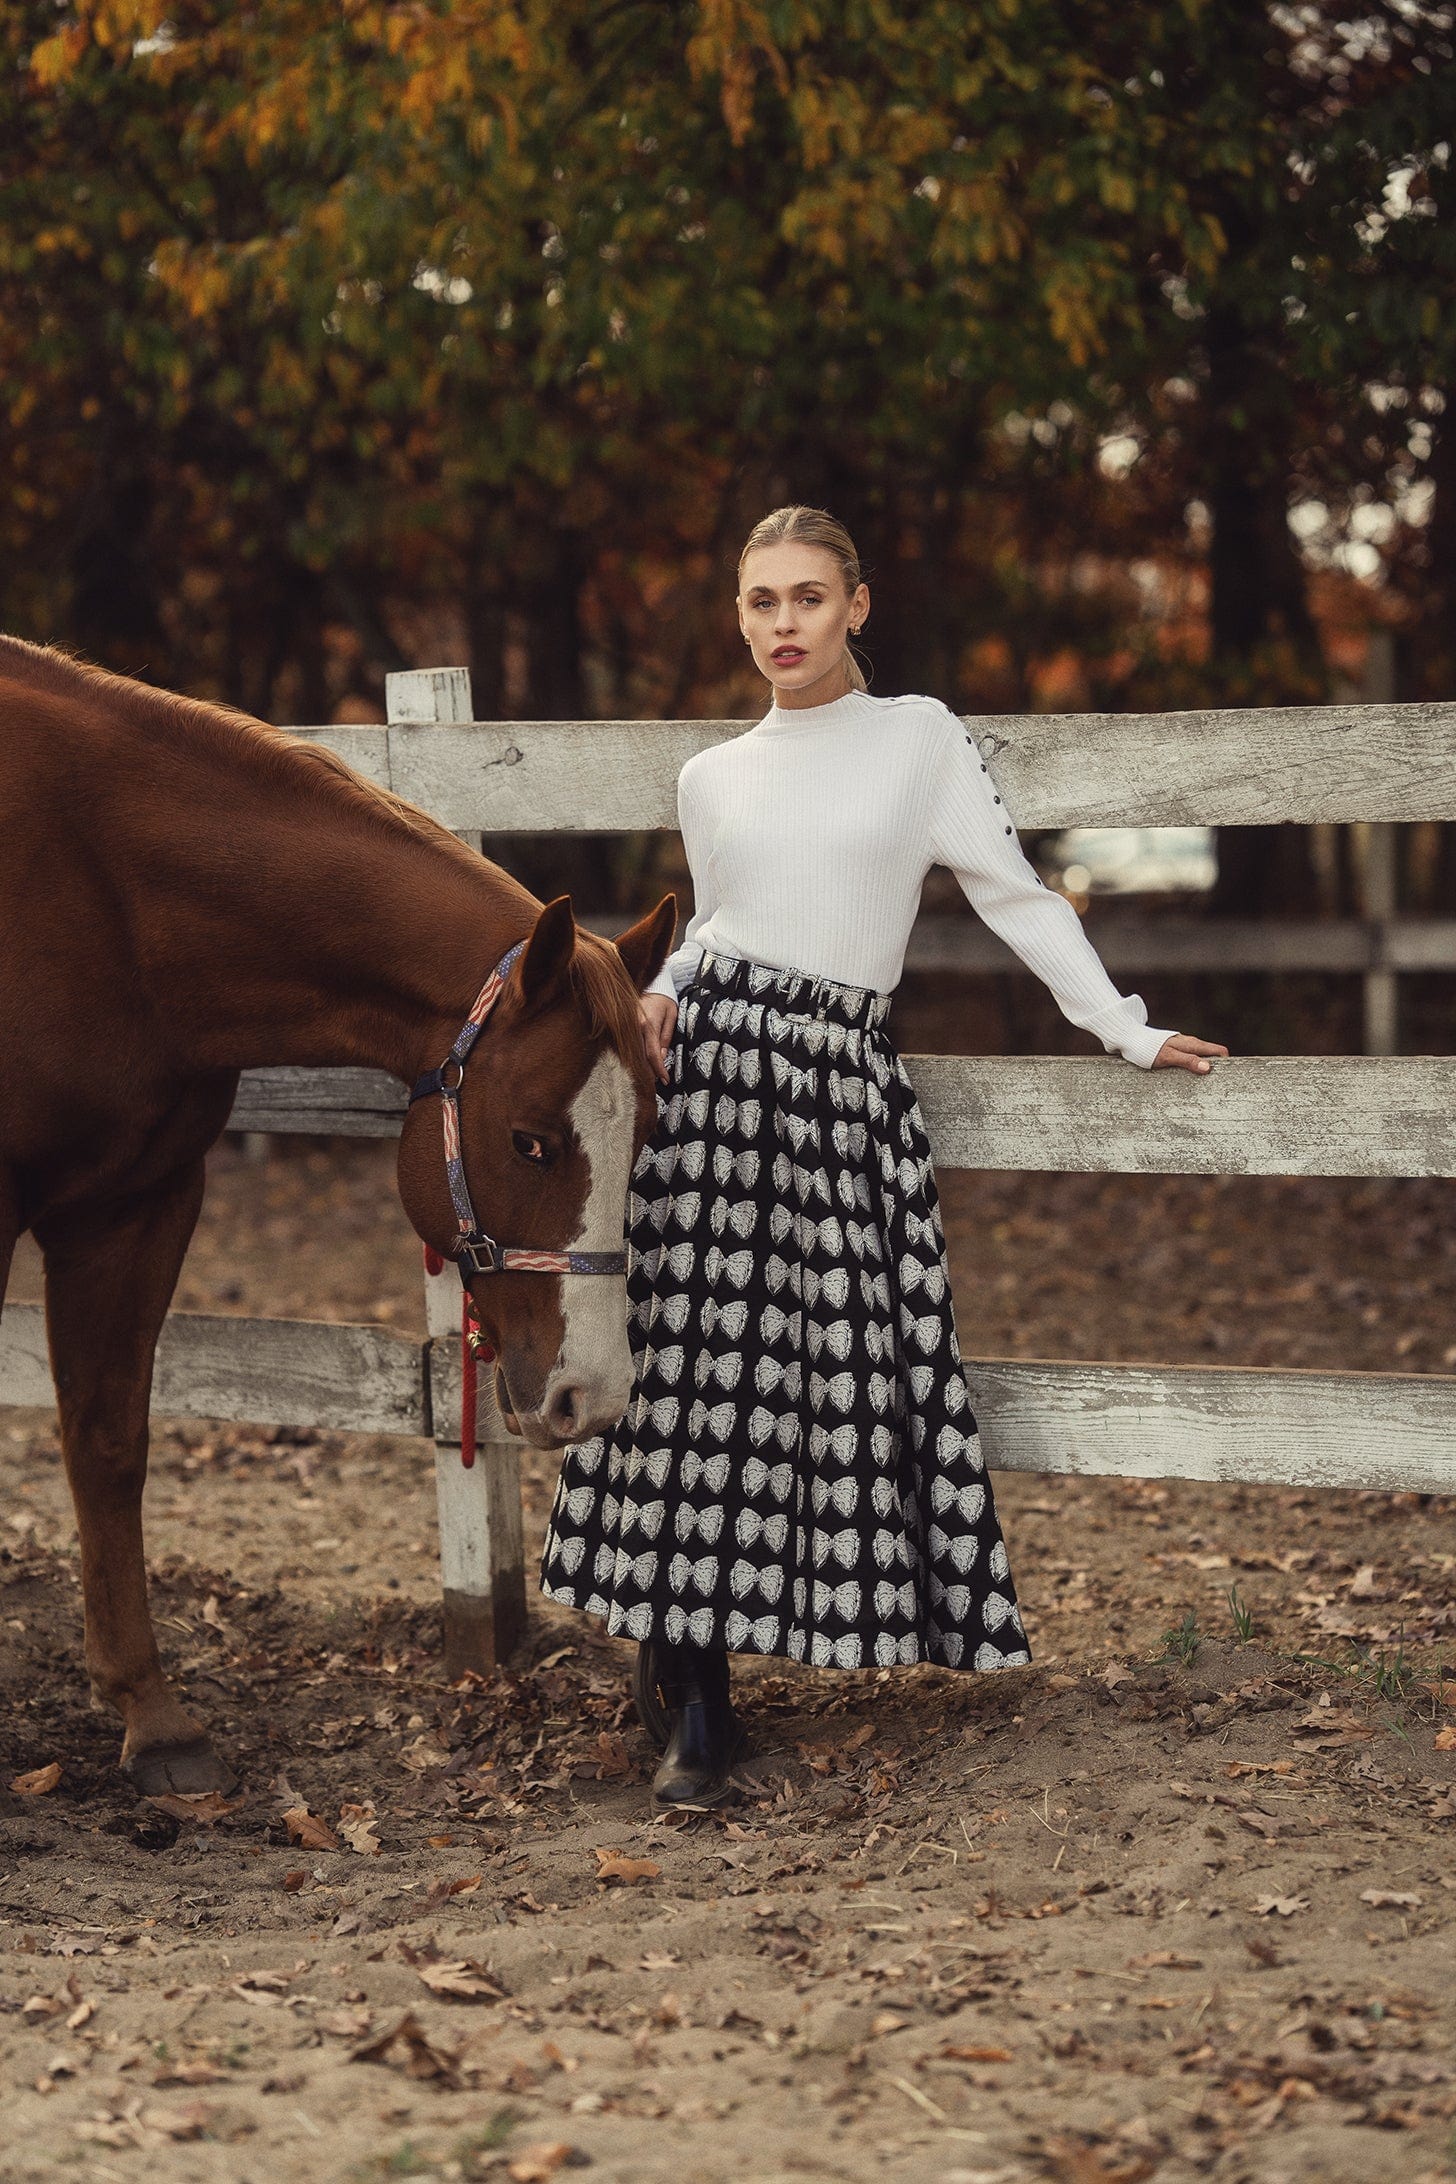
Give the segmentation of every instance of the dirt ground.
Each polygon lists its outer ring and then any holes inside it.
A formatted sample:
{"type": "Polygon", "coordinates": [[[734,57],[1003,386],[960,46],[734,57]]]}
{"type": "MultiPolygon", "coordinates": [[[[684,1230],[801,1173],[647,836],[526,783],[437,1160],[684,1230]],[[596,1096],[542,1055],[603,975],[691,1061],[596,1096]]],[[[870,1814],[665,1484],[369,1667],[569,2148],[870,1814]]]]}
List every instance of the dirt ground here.
{"type": "MultiPolygon", "coordinates": [[[[568,1612],[536,1603],[529,1643],[508,1677],[449,1688],[438,1667],[431,1464],[424,1444],[183,1424],[157,1433],[147,1516],[162,1646],[244,1780],[240,1798],[216,1816],[138,1802],[115,1774],[116,1729],[85,1699],[72,1531],[48,1416],[0,1413],[0,1672],[12,1701],[0,1746],[0,2179],[547,2178],[582,2167],[609,2184],[796,2184],[816,2178],[935,2184],[1166,2184],[1434,2183],[1456,2173],[1456,1501],[1005,1476],[997,1490],[1036,1662],[992,1679],[913,1670],[833,1676],[746,1663],[737,1678],[753,1741],[733,1808],[676,1824],[650,1814],[651,1754],[626,1705],[627,1650],[568,1612]]],[[[1456,1231],[1451,1185],[965,1175],[943,1184],[962,1339],[967,1353],[1448,1371],[1456,1367],[1456,1231]]],[[[220,1147],[182,1305],[421,1324],[416,1254],[391,1192],[389,1146],[293,1146],[259,1167],[220,1147]]],[[[532,1457],[524,1478],[533,1547],[550,1501],[551,1464],[532,1457]]],[[[28,1251],[12,1294],[38,1294],[28,1251]]]]}

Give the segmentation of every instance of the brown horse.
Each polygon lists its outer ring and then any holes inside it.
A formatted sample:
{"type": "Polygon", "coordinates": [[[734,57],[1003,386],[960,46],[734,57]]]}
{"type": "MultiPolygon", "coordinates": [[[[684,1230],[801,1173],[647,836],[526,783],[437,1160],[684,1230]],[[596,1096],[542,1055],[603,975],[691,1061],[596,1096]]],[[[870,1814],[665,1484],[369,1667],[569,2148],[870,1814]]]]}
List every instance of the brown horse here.
{"type": "MultiPolygon", "coordinates": [[[[408,1082],[441,1065],[487,975],[515,943],[526,941],[460,1086],[463,1164],[482,1224],[509,1243],[590,1252],[620,1250],[628,1173],[654,1113],[637,996],[662,963],[676,915],[671,897],[612,946],[575,928],[567,897],[547,906],[418,811],[365,781],[335,756],[222,708],[179,699],[12,639],[0,643],[0,1301],[18,1234],[31,1230],[43,1253],[50,1351],[81,1546],[87,1665],[94,1689],[123,1715],[122,1765],[141,1790],[197,1792],[231,1778],[163,1676],[148,1610],[141,1519],[154,1349],[203,1197],[204,1156],[227,1122],[241,1068],[265,1065],[374,1065],[408,1082]]],[[[549,1446],[600,1430],[625,1408],[631,1381],[623,1280],[606,1275],[514,1272],[471,1279],[478,1316],[500,1359],[502,1404],[530,1440],[549,1446]]],[[[403,1205],[422,1239],[447,1253],[457,1238],[443,1152],[440,1099],[410,1108],[397,1169],[403,1205]]]]}

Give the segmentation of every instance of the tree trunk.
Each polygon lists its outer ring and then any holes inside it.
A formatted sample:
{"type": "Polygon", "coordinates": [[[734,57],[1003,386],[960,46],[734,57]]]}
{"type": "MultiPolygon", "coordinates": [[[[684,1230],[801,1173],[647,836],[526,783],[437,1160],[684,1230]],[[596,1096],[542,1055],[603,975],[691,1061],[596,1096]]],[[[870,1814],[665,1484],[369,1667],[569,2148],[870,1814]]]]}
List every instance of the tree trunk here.
{"type": "Polygon", "coordinates": [[[115,671],[162,683],[169,680],[154,572],[148,558],[148,534],[152,510],[152,491],[144,477],[113,467],[114,455],[103,456],[103,475],[83,505],[70,557],[72,592],[71,621],[75,643],[88,658],[115,671]]]}
{"type": "MultiPolygon", "coordinates": [[[[1456,701],[1456,387],[1445,389],[1445,408],[1437,423],[1429,470],[1435,494],[1426,533],[1427,562],[1419,618],[1401,645],[1398,686],[1401,697],[1433,701],[1456,701]]],[[[1449,915],[1456,902],[1456,822],[1441,825],[1430,908],[1436,915],[1449,915]]]]}
{"type": "MultiPolygon", "coordinates": [[[[1217,306],[1210,311],[1207,330],[1209,372],[1205,436],[1205,488],[1211,521],[1210,584],[1211,679],[1218,703],[1251,705],[1266,702],[1314,702],[1325,693],[1318,633],[1309,612],[1304,568],[1287,524],[1289,426],[1276,367],[1233,307],[1217,306]]],[[[1221,826],[1217,831],[1218,872],[1209,907],[1215,912],[1253,917],[1312,912],[1318,907],[1318,882],[1306,826],[1221,826]]]]}

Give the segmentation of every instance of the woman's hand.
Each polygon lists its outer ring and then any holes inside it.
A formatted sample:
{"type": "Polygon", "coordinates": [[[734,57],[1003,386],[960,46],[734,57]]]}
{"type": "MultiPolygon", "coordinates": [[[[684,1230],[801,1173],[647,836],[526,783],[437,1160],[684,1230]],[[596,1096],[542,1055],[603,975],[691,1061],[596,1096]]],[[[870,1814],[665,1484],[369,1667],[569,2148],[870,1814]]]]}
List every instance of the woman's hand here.
{"type": "Polygon", "coordinates": [[[1212,1064],[1205,1057],[1227,1057],[1229,1051],[1226,1045],[1205,1041],[1191,1035],[1176,1034],[1169,1037],[1160,1049],[1152,1065],[1154,1069],[1176,1067],[1199,1073],[1208,1072],[1212,1064]]]}
{"type": "Polygon", "coordinates": [[[676,1002],[659,993],[649,993],[641,998],[639,1011],[648,1062],[658,1080],[665,1083],[667,1079],[667,1057],[676,1024],[678,1009],[676,1002]]]}

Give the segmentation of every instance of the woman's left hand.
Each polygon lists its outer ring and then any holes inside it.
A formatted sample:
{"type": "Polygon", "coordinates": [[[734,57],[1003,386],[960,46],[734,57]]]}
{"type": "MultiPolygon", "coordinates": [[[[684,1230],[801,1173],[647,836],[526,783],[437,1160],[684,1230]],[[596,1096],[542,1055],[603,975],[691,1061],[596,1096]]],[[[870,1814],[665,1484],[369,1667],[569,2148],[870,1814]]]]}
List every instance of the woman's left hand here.
{"type": "Polygon", "coordinates": [[[1210,1057],[1227,1057],[1229,1050],[1225,1045],[1200,1039],[1192,1035],[1174,1034],[1165,1041],[1154,1060],[1153,1068],[1181,1068],[1197,1073],[1207,1073],[1211,1067],[1210,1057]]]}

